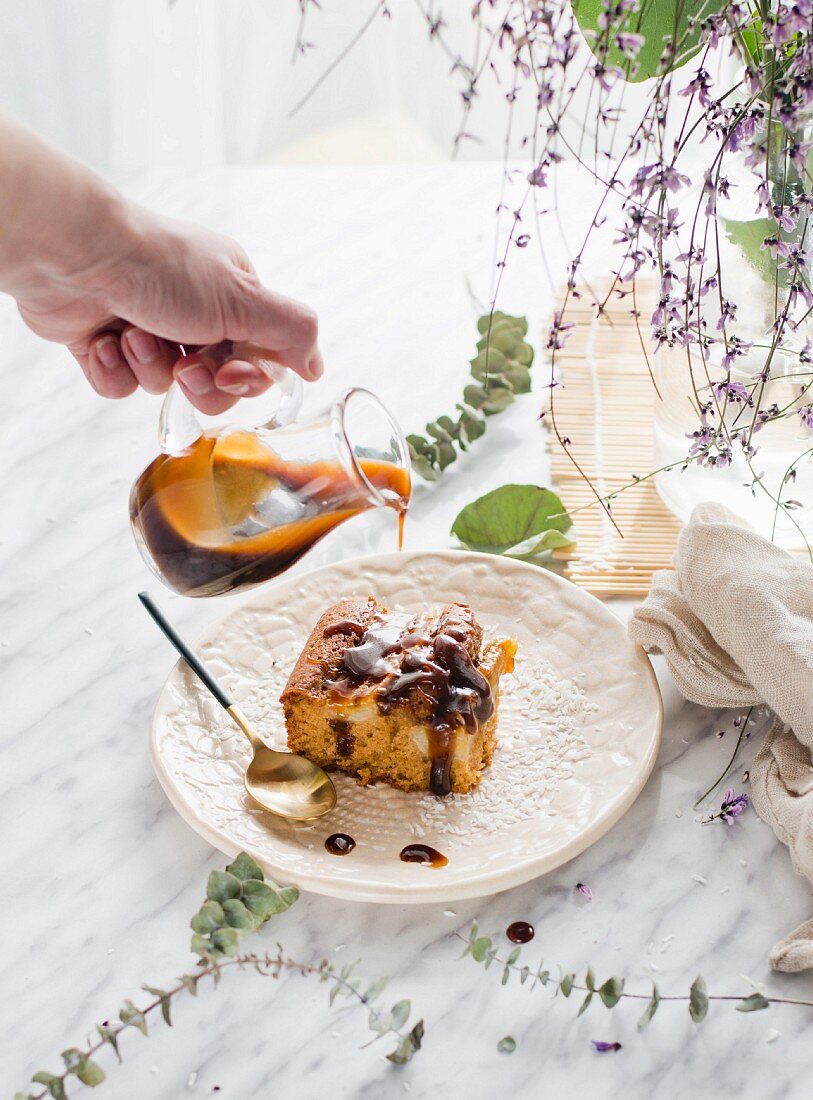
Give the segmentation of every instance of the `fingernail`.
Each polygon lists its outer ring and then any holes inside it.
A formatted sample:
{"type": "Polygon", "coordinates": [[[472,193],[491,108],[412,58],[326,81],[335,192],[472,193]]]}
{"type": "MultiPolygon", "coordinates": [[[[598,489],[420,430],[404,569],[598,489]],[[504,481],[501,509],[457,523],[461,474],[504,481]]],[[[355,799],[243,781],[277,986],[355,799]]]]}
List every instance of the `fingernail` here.
{"type": "Polygon", "coordinates": [[[236,383],[231,385],[219,385],[219,389],[232,395],[241,397],[250,393],[251,389],[250,385],[243,383],[236,383]]]}
{"type": "Polygon", "coordinates": [[[123,360],[120,351],[117,338],[111,336],[107,336],[100,339],[96,342],[96,352],[99,359],[103,366],[108,369],[114,369],[123,365],[123,360]]]}
{"type": "Polygon", "coordinates": [[[185,387],[192,393],[196,395],[203,395],[209,393],[214,387],[212,375],[205,367],[198,365],[194,365],[184,369],[179,372],[179,376],[185,387]]]}
{"type": "Polygon", "coordinates": [[[129,346],[135,358],[140,364],[149,365],[158,358],[160,350],[156,338],[151,334],[138,329],[134,329],[127,332],[126,337],[129,346]]]}

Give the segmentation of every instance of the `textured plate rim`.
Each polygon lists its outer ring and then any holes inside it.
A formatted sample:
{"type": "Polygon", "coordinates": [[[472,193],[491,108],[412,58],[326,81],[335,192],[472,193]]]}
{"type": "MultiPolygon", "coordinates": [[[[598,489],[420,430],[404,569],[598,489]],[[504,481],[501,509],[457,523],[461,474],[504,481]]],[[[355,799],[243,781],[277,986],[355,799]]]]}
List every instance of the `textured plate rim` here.
{"type": "MultiPolygon", "coordinates": [[[[604,836],[634,804],[652,773],[662,741],[663,715],[662,693],[650,661],[641,646],[631,648],[636,663],[645,669],[657,709],[655,727],[636,779],[604,806],[586,829],[538,858],[531,857],[504,870],[497,868],[448,882],[440,871],[429,871],[435,878],[400,884],[381,884],[367,877],[349,880],[333,879],[328,875],[279,867],[263,852],[234,843],[186,802],[158,750],[157,736],[163,701],[171,680],[184,663],[179,659],[170,669],[159,692],[151,715],[149,738],[150,759],[162,789],[179,816],[216,849],[233,858],[243,849],[267,870],[310,892],[343,900],[383,904],[429,904],[483,897],[522,885],[571,861],[604,836]]],[[[382,561],[396,559],[403,563],[425,557],[439,557],[459,562],[463,553],[472,562],[480,561],[493,568],[497,561],[510,570],[517,569],[578,594],[624,630],[624,623],[601,600],[551,571],[520,560],[447,548],[368,554],[335,561],[300,574],[279,577],[248,594],[247,598],[210,623],[195,639],[196,648],[215,638],[225,620],[250,606],[261,592],[263,597],[276,588],[301,584],[338,567],[353,566],[370,569],[382,561]]]]}

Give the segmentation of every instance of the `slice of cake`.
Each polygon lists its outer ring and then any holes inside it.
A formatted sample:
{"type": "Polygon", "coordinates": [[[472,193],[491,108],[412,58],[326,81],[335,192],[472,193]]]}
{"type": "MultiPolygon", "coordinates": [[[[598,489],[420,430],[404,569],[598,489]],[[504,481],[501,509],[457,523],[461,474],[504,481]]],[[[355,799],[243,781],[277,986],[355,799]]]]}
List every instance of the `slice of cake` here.
{"type": "Polygon", "coordinates": [[[496,745],[500,675],[512,671],[516,644],[508,640],[483,644],[483,631],[469,606],[454,602],[435,614],[392,612],[370,597],[342,600],[322,615],[310,636],[281,696],[286,721],[288,748],[325,767],[333,766],[357,776],[364,784],[379,779],[403,790],[429,790],[438,795],[469,792],[478,784],[496,745]]]}

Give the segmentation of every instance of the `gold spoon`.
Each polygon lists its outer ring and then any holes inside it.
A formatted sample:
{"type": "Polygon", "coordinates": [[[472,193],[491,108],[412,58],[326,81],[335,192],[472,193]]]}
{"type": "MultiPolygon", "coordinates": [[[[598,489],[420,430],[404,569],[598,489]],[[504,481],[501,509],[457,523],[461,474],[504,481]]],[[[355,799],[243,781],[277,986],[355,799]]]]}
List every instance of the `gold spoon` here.
{"type": "Polygon", "coordinates": [[[244,776],[245,788],[250,797],[265,810],[289,820],[310,820],[318,818],[331,811],[336,806],[336,793],[334,785],[323,769],[301,756],[269,748],[252,728],[248,720],[200,659],[180,637],[148,594],[141,592],[138,598],[156,623],[187,664],[231,717],[247,738],[253,750],[253,757],[244,776]]]}

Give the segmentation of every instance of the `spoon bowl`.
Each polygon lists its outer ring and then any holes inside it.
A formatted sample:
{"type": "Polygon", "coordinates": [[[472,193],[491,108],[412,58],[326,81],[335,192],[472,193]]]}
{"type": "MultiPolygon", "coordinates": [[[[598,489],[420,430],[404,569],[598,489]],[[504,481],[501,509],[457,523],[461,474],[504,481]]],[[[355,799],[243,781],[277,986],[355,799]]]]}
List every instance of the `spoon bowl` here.
{"type": "Polygon", "coordinates": [[[334,785],[324,770],[303,757],[270,748],[260,739],[238,707],[231,705],[226,709],[252,745],[253,756],[244,776],[245,789],[253,800],[268,811],[291,820],[315,820],[335,808],[337,798],[334,785]]]}

